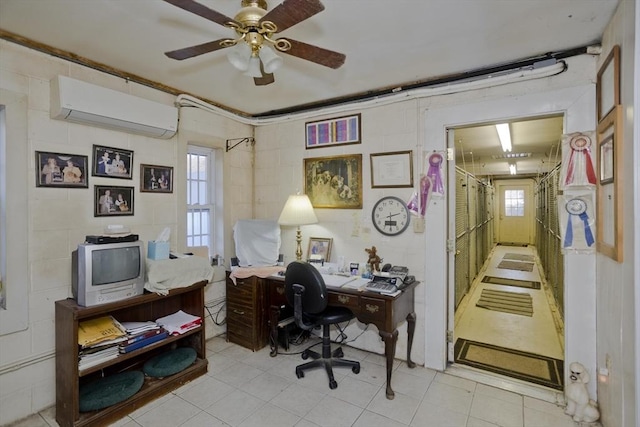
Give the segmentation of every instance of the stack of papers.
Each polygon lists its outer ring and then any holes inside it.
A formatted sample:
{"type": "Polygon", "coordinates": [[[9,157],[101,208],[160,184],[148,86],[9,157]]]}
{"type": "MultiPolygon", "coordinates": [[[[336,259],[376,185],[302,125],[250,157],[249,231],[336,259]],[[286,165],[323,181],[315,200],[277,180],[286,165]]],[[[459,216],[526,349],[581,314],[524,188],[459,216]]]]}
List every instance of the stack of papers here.
{"type": "Polygon", "coordinates": [[[80,348],[78,365],[79,369],[85,369],[105,362],[118,356],[118,344],[127,339],[126,328],[110,315],[101,317],[80,322],[78,326],[78,344],[80,348]]]}
{"type": "Polygon", "coordinates": [[[198,316],[191,315],[181,310],[170,315],[157,319],[156,322],[164,328],[169,334],[174,335],[182,334],[199,327],[202,323],[202,319],[198,316]]]}
{"type": "Polygon", "coordinates": [[[111,316],[104,316],[102,317],[88,320],[80,322],[78,328],[78,344],[83,348],[104,344],[113,341],[118,342],[126,337],[126,330],[116,319],[111,316]]]}
{"type": "Polygon", "coordinates": [[[150,321],[144,322],[120,322],[125,329],[127,334],[131,336],[132,335],[137,335],[137,334],[152,330],[156,330],[161,327],[156,322],[150,321]]]}

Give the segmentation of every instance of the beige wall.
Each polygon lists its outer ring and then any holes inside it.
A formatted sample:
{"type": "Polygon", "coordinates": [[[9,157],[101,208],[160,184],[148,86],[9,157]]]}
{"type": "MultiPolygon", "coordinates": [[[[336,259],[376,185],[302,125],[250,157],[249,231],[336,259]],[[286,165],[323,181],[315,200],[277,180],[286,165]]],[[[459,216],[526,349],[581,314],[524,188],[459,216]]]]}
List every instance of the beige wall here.
{"type": "MultiPolygon", "coordinates": [[[[22,330],[0,336],[0,426],[55,404],[54,302],[71,296],[71,251],[89,234],[100,234],[106,224],[124,224],[145,241],[154,239],[164,227],[171,228],[171,250],[184,251],[186,199],[183,183],[186,176],[186,144],[191,143],[216,148],[224,165],[223,207],[226,221],[224,229],[229,231],[237,218],[250,218],[253,194],[252,148],[241,146],[228,153],[224,150],[226,138],[251,135],[251,127],[228,119],[185,108],[180,113],[179,134],[167,141],[49,119],[49,80],[56,75],[63,75],[172,106],[173,96],[0,40],[0,103],[13,99],[26,99],[23,113],[15,102],[8,105],[8,162],[19,171],[8,176],[6,186],[12,200],[24,200],[24,205],[7,206],[9,227],[24,223],[26,232],[8,242],[11,252],[23,253],[24,266],[10,265],[11,270],[21,269],[15,279],[4,283],[10,287],[18,287],[25,291],[26,325],[22,330]],[[123,148],[133,151],[133,180],[119,180],[89,176],[89,189],[35,188],[34,151],[46,151],[86,155],[91,158],[92,144],[123,148]],[[95,218],[93,214],[93,185],[114,185],[135,187],[134,215],[115,218],[95,218]],[[140,193],[140,163],[174,166],[174,192],[170,194],[140,193]],[[14,120],[17,114],[25,116],[27,127],[22,140],[14,137],[21,122],[14,120]],[[16,190],[26,183],[24,191],[16,190]]],[[[224,297],[223,281],[206,286],[206,301],[224,297]]],[[[232,253],[231,234],[226,232],[217,250],[228,258],[232,253]]],[[[208,337],[216,331],[208,318],[208,337]]],[[[10,308],[16,306],[16,298],[9,298],[7,303],[10,308]]]]}

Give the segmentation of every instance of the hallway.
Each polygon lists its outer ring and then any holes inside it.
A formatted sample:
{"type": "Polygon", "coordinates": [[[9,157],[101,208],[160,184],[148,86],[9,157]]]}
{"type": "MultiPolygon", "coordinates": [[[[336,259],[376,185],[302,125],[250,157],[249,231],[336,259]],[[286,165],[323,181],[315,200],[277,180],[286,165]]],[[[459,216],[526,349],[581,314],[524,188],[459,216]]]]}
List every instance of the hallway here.
{"type": "Polygon", "coordinates": [[[454,323],[454,340],[463,339],[535,354],[555,359],[564,359],[563,327],[554,303],[550,304],[553,299],[549,297],[540,273],[542,269],[535,247],[496,245],[491,251],[487,260],[474,281],[469,292],[463,299],[456,310],[454,323]],[[505,291],[512,295],[530,298],[532,314],[517,314],[476,306],[485,291],[505,291]],[[540,289],[517,286],[519,281],[540,282],[540,289]],[[485,276],[492,276],[491,281],[510,283],[510,285],[490,283],[482,281],[485,276]],[[525,271],[526,267],[533,267],[531,271],[525,271]],[[533,265],[527,261],[533,261],[533,265]]]}

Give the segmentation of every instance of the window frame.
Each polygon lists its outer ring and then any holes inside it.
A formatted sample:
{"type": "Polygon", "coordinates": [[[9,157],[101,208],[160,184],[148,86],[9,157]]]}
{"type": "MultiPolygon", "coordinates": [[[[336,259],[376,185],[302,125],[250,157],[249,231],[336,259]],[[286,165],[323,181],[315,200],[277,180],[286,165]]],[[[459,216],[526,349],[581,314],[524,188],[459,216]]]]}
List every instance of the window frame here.
{"type": "Polygon", "coordinates": [[[198,246],[207,246],[209,249],[209,257],[216,253],[216,229],[215,225],[217,220],[216,185],[217,176],[215,171],[216,159],[216,151],[215,149],[189,144],[187,148],[186,183],[186,198],[185,239],[187,243],[187,247],[198,246]],[[204,180],[195,179],[198,182],[204,182],[207,188],[204,190],[207,196],[207,203],[203,204],[189,204],[191,192],[191,186],[194,180],[190,176],[190,156],[194,155],[203,156],[207,157],[207,174],[204,180]],[[209,211],[208,230],[208,245],[189,245],[190,239],[201,238],[203,233],[193,234],[193,225],[189,228],[189,217],[195,212],[209,211]]]}

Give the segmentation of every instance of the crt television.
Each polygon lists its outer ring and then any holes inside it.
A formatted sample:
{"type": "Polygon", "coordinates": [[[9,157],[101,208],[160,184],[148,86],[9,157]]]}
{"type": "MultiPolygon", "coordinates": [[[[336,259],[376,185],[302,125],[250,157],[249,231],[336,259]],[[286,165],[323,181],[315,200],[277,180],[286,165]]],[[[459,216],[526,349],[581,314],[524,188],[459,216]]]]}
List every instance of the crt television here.
{"type": "Polygon", "coordinates": [[[145,264],[144,245],[142,241],[100,244],[79,244],[77,250],[72,251],[72,285],[73,295],[79,305],[84,306],[91,306],[126,299],[143,293],[145,280],[145,264]]]}

